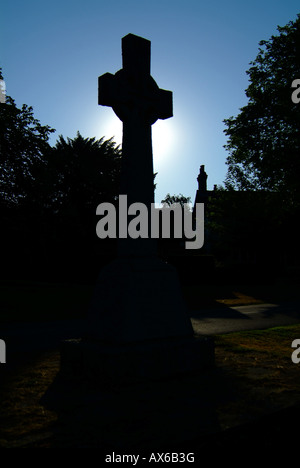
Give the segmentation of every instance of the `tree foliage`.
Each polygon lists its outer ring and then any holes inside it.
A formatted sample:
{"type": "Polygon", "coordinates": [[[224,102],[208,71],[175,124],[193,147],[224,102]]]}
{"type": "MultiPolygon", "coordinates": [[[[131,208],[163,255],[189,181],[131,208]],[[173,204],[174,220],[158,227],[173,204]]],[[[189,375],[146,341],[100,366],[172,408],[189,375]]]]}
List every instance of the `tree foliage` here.
{"type": "Polygon", "coordinates": [[[83,138],[79,131],[74,139],[59,137],[54,147],[49,145],[49,136],[54,130],[47,125],[43,126],[34,116],[32,107],[24,105],[19,109],[12,98],[6,97],[6,103],[0,103],[0,204],[2,224],[1,243],[7,247],[1,257],[3,269],[13,272],[17,264],[19,273],[26,264],[26,274],[58,276],[58,264],[62,277],[69,275],[74,271],[75,276],[81,272],[87,277],[87,268],[92,275],[94,268],[99,268],[99,258],[95,254],[109,253],[108,247],[113,250],[114,246],[96,243],[96,208],[100,202],[113,202],[118,198],[121,157],[121,149],[110,139],[83,138]]]}
{"type": "Polygon", "coordinates": [[[278,213],[278,207],[282,207],[281,192],[270,193],[266,191],[237,191],[220,188],[213,193],[206,208],[206,219],[205,226],[207,233],[206,243],[217,258],[231,262],[257,263],[279,264],[285,255],[290,255],[290,249],[295,256],[295,230],[292,226],[292,218],[278,213]]]}
{"type": "Polygon", "coordinates": [[[17,206],[23,203],[25,199],[33,197],[33,188],[37,175],[36,171],[41,163],[44,154],[49,148],[48,140],[51,133],[56,131],[47,125],[43,126],[33,115],[33,108],[24,104],[21,108],[17,107],[12,97],[6,96],[6,103],[0,103],[0,199],[3,205],[17,206]]]}
{"type": "Polygon", "coordinates": [[[228,170],[226,180],[226,186],[241,190],[258,190],[279,191],[284,194],[286,202],[291,203],[299,202],[300,150],[300,136],[299,132],[300,112],[300,104],[294,104],[291,98],[293,90],[291,86],[294,79],[300,78],[300,14],[297,19],[283,27],[277,27],[279,35],[272,36],[270,40],[261,41],[258,55],[247,72],[250,83],[246,91],[249,100],[247,105],[241,109],[239,115],[224,120],[226,127],[225,133],[229,138],[225,147],[229,152],[227,159],[228,170]]]}
{"type": "Polygon", "coordinates": [[[95,213],[96,208],[98,204],[104,201],[109,202],[114,202],[118,195],[121,158],[121,150],[112,139],[105,140],[104,137],[98,140],[95,138],[85,138],[77,131],[77,135],[74,139],[66,138],[59,136],[55,146],[47,152],[45,169],[47,173],[46,177],[49,185],[48,198],[48,202],[54,212],[62,215],[81,216],[91,212],[95,213]]]}

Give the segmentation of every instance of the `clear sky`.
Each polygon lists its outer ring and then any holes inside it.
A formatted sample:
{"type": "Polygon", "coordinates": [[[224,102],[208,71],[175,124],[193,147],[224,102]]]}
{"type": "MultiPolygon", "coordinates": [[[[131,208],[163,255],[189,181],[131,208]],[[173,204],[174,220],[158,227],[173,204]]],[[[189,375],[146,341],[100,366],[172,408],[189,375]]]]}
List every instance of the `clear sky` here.
{"type": "Polygon", "coordinates": [[[300,12],[299,0],[212,0],[208,1],[196,0],[59,0],[8,0],[1,3],[0,22],[0,61],[6,85],[7,94],[14,98],[18,107],[24,103],[33,106],[35,118],[57,130],[49,142],[54,145],[58,135],[73,138],[78,129],[84,137],[114,137],[121,144],[121,123],[110,108],[97,106],[97,78],[105,72],[115,73],[122,67],[121,50],[121,38],[130,32],[151,40],[151,73],[159,87],[173,91],[173,118],[155,123],[152,130],[153,138],[154,168],[157,173],[156,203],[168,193],[189,196],[194,200],[200,164],[204,164],[208,177],[208,189],[212,189],[214,184],[222,184],[226,174],[226,152],[223,146],[226,142],[223,120],[239,113],[239,109],[247,103],[245,92],[249,82],[246,73],[250,62],[257,57],[259,40],[270,38],[276,32],[277,25],[284,26],[300,12]]]}

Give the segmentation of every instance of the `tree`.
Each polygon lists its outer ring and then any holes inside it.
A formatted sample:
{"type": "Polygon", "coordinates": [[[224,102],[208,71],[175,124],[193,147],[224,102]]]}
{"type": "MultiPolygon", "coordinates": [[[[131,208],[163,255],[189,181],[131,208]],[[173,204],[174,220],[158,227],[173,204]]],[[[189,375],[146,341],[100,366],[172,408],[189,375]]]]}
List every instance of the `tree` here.
{"type": "Polygon", "coordinates": [[[291,207],[300,202],[299,191],[300,169],[300,135],[299,131],[300,111],[300,104],[294,103],[291,98],[293,90],[291,86],[293,81],[300,78],[300,13],[294,22],[290,22],[284,27],[278,27],[279,35],[272,36],[270,40],[261,41],[258,55],[247,72],[250,83],[246,91],[249,101],[237,117],[231,117],[224,120],[227,127],[225,133],[229,138],[225,147],[229,152],[227,159],[228,170],[225,185],[239,190],[254,190],[281,191],[285,204],[291,207]]]}
{"type": "Polygon", "coordinates": [[[76,137],[66,139],[60,135],[54,147],[49,149],[44,156],[43,174],[39,178],[40,192],[45,196],[41,201],[47,228],[46,236],[48,240],[47,245],[52,253],[52,258],[63,258],[70,267],[79,274],[79,270],[92,272],[94,267],[99,266],[99,257],[96,261],[95,254],[114,254],[115,243],[110,241],[100,243],[96,236],[96,226],[97,222],[96,211],[97,206],[103,202],[115,203],[118,197],[121,156],[121,151],[112,139],[107,140],[92,138],[84,138],[78,131],[76,137]]]}
{"type": "Polygon", "coordinates": [[[84,216],[92,211],[94,216],[97,205],[102,202],[115,202],[119,192],[119,181],[121,158],[121,150],[112,139],[104,140],[104,136],[98,140],[94,138],[84,138],[78,131],[74,139],[66,138],[60,135],[54,147],[46,152],[45,178],[49,187],[48,204],[53,212],[62,216],[84,216]]]}
{"type": "Polygon", "coordinates": [[[5,85],[3,78],[2,71],[0,68],[0,103],[5,103],[6,98],[5,85]]]}
{"type": "Polygon", "coordinates": [[[33,195],[32,191],[36,176],[35,172],[42,160],[44,152],[49,148],[48,140],[51,133],[55,131],[49,125],[44,126],[33,116],[33,108],[23,104],[20,110],[12,98],[7,95],[6,102],[0,104],[0,200],[4,206],[19,206],[29,197],[33,195]]]}
{"type": "Polygon", "coordinates": [[[277,192],[270,193],[265,191],[236,191],[219,187],[211,196],[207,205],[205,225],[206,233],[206,249],[213,253],[219,261],[229,264],[238,263],[277,266],[282,263],[284,255],[288,255],[287,248],[292,247],[292,233],[282,221],[278,215],[278,208],[281,204],[281,194],[277,192]]]}
{"type": "MultiPolygon", "coordinates": [[[[82,272],[87,278],[87,270],[93,272],[93,266],[99,267],[95,255],[99,242],[95,247],[96,206],[103,201],[115,202],[119,192],[119,179],[121,156],[121,151],[112,140],[84,138],[78,133],[74,139],[59,137],[55,146],[51,147],[48,142],[49,136],[54,130],[48,126],[44,126],[34,117],[32,107],[24,105],[19,109],[12,98],[6,97],[6,103],[0,103],[0,203],[2,224],[1,241],[6,247],[1,259],[3,270],[12,271],[18,264],[18,272],[26,264],[26,274],[39,275],[58,276],[58,269],[63,277],[74,272],[75,276],[82,272]]],[[[108,245],[102,247],[109,254],[108,245]]]]}

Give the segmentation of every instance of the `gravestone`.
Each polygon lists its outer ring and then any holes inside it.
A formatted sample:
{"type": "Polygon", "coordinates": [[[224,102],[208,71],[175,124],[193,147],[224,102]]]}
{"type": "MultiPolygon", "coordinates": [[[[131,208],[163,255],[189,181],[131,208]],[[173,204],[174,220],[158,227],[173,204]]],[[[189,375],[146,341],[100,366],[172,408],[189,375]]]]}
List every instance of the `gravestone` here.
{"type": "MultiPolygon", "coordinates": [[[[212,365],[214,360],[213,340],[205,337],[194,337],[193,329],[184,302],[176,270],[158,258],[154,239],[128,238],[118,239],[118,257],[100,271],[89,313],[87,334],[80,340],[72,340],[64,343],[61,352],[61,368],[63,373],[104,381],[131,381],[158,378],[184,372],[201,370],[212,365]]],[[[154,201],[153,169],[152,152],[151,127],[157,119],[165,119],[172,116],[172,93],[159,88],[150,74],[150,41],[129,33],[122,41],[123,68],[114,75],[107,73],[99,77],[98,85],[100,105],[110,106],[123,123],[121,194],[127,194],[128,205],[135,202],[144,203],[148,208],[154,201]]]]}

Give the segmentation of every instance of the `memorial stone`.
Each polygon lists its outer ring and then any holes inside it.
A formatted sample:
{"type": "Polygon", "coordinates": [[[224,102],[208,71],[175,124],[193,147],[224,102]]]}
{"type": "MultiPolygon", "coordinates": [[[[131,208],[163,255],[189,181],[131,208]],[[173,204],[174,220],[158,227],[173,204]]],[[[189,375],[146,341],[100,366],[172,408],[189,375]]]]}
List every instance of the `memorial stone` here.
{"type": "MultiPolygon", "coordinates": [[[[89,313],[87,333],[83,339],[66,342],[62,349],[61,370],[102,380],[133,381],[148,378],[158,378],[183,372],[199,370],[212,365],[214,360],[213,340],[205,337],[196,338],[185,306],[177,273],[173,267],[158,258],[154,239],[128,238],[118,239],[118,257],[100,271],[89,313]]],[[[151,138],[151,126],[159,119],[166,119],[173,116],[172,101],[172,92],[159,88],[150,74],[150,41],[129,33],[122,41],[123,68],[113,75],[109,73],[100,76],[98,82],[99,104],[111,107],[123,123],[122,166],[120,193],[128,196],[128,205],[136,202],[145,204],[149,209],[154,199],[152,143],[151,138]]]]}

